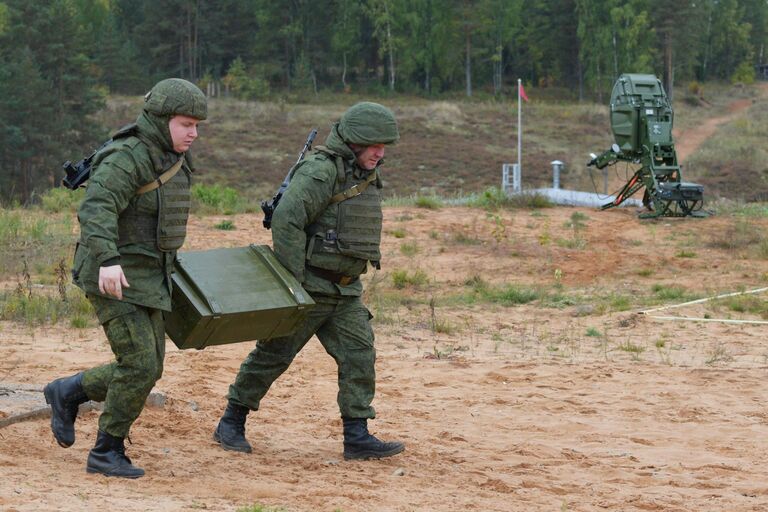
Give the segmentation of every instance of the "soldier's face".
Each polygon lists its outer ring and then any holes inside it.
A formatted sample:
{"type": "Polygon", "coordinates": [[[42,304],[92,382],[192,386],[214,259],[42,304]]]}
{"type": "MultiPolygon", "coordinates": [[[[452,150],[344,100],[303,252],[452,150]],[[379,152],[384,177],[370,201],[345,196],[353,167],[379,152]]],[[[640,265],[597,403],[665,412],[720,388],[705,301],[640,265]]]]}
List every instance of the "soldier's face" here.
{"type": "Polygon", "coordinates": [[[183,115],[176,115],[171,118],[169,122],[169,129],[171,136],[174,150],[178,153],[182,153],[187,151],[198,135],[197,128],[199,120],[195,118],[183,115]]]}
{"type": "Polygon", "coordinates": [[[355,153],[358,166],[362,168],[362,169],[371,170],[375,169],[384,156],[385,150],[385,144],[376,144],[374,145],[366,146],[352,145],[352,148],[355,153]]]}

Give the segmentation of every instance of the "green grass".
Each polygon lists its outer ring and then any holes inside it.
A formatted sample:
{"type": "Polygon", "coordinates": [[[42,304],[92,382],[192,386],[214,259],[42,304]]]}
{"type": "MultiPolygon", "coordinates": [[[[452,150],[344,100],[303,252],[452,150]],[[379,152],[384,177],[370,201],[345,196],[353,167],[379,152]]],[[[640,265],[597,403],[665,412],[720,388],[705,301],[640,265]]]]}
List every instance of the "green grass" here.
{"type": "Polygon", "coordinates": [[[414,272],[409,272],[406,270],[399,269],[392,272],[392,279],[394,287],[398,289],[403,289],[407,287],[414,287],[418,288],[428,284],[428,275],[422,270],[417,268],[414,272]]]}
{"type": "Polygon", "coordinates": [[[238,508],[236,512],[288,512],[288,510],[284,508],[280,507],[275,507],[262,505],[258,504],[252,505],[238,508]]]}
{"type": "Polygon", "coordinates": [[[499,187],[490,187],[479,193],[469,196],[466,202],[468,206],[485,209],[491,211],[501,209],[532,209],[552,207],[553,205],[547,197],[537,194],[517,194],[511,195],[506,193],[499,187]]]}
{"type": "Polygon", "coordinates": [[[85,188],[80,188],[74,191],[63,187],[59,187],[48,190],[39,197],[39,204],[41,209],[49,213],[76,212],[85,195],[85,188]]]}
{"type": "Polygon", "coordinates": [[[406,232],[404,229],[400,228],[396,228],[389,231],[389,233],[394,237],[400,239],[404,238],[406,236],[406,232]]]}
{"type": "Polygon", "coordinates": [[[763,100],[753,104],[736,119],[718,128],[717,132],[688,157],[686,168],[690,170],[685,175],[686,180],[701,182],[705,185],[708,202],[717,196],[733,199],[768,201],[765,191],[764,176],[765,163],[768,159],[768,149],[765,144],[768,133],[768,102],[763,100]]]}
{"type": "Polygon", "coordinates": [[[601,332],[597,329],[593,327],[590,327],[586,330],[585,335],[591,337],[598,337],[598,338],[603,336],[601,332]]]}
{"type": "Polygon", "coordinates": [[[436,196],[417,196],[414,202],[415,206],[420,208],[431,209],[439,209],[443,207],[443,200],[436,196]]]}
{"type": "Polygon", "coordinates": [[[669,286],[660,284],[656,284],[652,285],[651,290],[657,299],[664,301],[678,300],[690,297],[687,293],[685,288],[680,286],[669,286]]]}
{"type": "Polygon", "coordinates": [[[36,272],[53,276],[55,268],[61,260],[71,261],[75,241],[77,236],[73,227],[74,218],[71,213],[49,213],[36,209],[0,209],[0,279],[7,279],[19,275],[26,265],[31,272],[36,272]]]}
{"type": "MultiPolygon", "coordinates": [[[[193,210],[195,214],[202,215],[218,214],[229,215],[244,213],[251,213],[261,211],[258,202],[253,202],[244,198],[237,189],[217,184],[212,185],[200,184],[196,184],[192,186],[191,194],[193,203],[193,210]]],[[[248,194],[248,198],[253,197],[253,194],[248,194]]]]}
{"type": "Polygon", "coordinates": [[[214,225],[214,228],[221,230],[228,231],[235,230],[236,228],[234,222],[233,222],[229,220],[226,220],[214,225]]]}
{"type": "Polygon", "coordinates": [[[739,295],[722,299],[717,303],[721,303],[730,311],[741,313],[746,313],[758,315],[762,318],[768,319],[768,301],[760,297],[753,295],[739,295]]]}
{"type": "Polygon", "coordinates": [[[626,352],[638,355],[643,353],[646,349],[643,347],[629,341],[627,341],[617,345],[617,349],[626,352]]]}
{"type": "Polygon", "coordinates": [[[72,287],[68,288],[66,301],[54,293],[43,293],[37,290],[29,292],[22,287],[12,292],[0,293],[0,320],[23,322],[28,325],[45,325],[54,324],[64,319],[70,319],[70,326],[81,328],[88,326],[88,318],[92,317],[93,311],[91,304],[79,289],[72,287]]]}
{"type": "Polygon", "coordinates": [[[409,257],[413,257],[419,252],[419,248],[417,242],[405,242],[400,245],[400,252],[404,255],[409,257]]]}

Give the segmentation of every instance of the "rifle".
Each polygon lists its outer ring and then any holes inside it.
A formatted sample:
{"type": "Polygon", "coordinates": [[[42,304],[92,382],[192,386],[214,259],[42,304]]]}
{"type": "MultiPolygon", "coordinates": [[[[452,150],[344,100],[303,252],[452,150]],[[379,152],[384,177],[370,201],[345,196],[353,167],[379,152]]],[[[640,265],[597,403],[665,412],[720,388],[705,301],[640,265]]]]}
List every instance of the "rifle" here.
{"type": "Polygon", "coordinates": [[[281,198],[290,183],[294,171],[304,158],[307,151],[311,150],[312,144],[317,134],[317,129],[313,128],[309,134],[295,164],[291,168],[282,183],[271,200],[266,200],[261,202],[261,207],[264,213],[263,225],[268,231],[271,227],[271,222],[273,214],[278,205],[281,198]]]}
{"type": "Polygon", "coordinates": [[[90,155],[73,164],[68,159],[62,166],[66,174],[62,181],[62,185],[72,190],[75,190],[83,185],[83,183],[89,179],[93,159],[97,153],[114,141],[110,138],[90,155]]]}
{"type": "Polygon", "coordinates": [[[88,156],[73,164],[71,161],[67,160],[62,166],[66,174],[62,181],[62,185],[74,191],[82,185],[89,179],[93,160],[98,153],[116,140],[136,134],[137,126],[133,123],[121,127],[110,139],[105,142],[88,156]]]}

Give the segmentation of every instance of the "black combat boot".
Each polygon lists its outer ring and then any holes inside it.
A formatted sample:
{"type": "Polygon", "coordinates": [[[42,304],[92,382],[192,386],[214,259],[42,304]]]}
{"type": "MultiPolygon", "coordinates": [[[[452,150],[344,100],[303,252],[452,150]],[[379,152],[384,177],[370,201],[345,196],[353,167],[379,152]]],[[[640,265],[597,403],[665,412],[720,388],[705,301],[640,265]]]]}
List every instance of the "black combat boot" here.
{"type": "Polygon", "coordinates": [[[245,407],[228,402],[227,407],[213,435],[214,440],[220,444],[223,449],[247,453],[251,453],[252,448],[245,437],[245,424],[249,409],[245,407]]]}
{"type": "Polygon", "coordinates": [[[87,461],[86,471],[89,473],[97,473],[112,477],[118,477],[135,479],[141,477],[145,474],[144,470],[132,465],[131,461],[125,454],[124,438],[116,437],[102,431],[98,431],[97,439],[94,447],[90,452],[87,461]]]}
{"type": "Polygon", "coordinates": [[[74,427],[79,405],[89,400],[82,387],[83,372],[70,377],[57,379],[46,385],[43,391],[46,401],[51,407],[51,429],[55,438],[59,445],[66,448],[72,446],[75,441],[75,432],[74,427]]]}
{"type": "Polygon", "coordinates": [[[362,460],[382,458],[392,456],[404,451],[405,447],[403,443],[399,442],[384,442],[369,434],[367,427],[367,420],[363,418],[355,419],[347,418],[343,418],[344,444],[344,458],[347,460],[362,460]]]}

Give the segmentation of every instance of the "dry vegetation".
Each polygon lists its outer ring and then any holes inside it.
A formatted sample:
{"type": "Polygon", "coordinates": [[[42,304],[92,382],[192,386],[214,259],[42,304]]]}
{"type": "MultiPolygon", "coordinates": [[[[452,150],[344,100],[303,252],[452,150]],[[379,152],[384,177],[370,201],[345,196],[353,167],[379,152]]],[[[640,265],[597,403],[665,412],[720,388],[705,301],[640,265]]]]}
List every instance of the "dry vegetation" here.
{"type": "MultiPolygon", "coordinates": [[[[411,100],[395,108],[404,122],[404,137],[388,163],[391,195],[385,209],[383,269],[364,275],[367,303],[375,318],[378,381],[376,433],[405,440],[409,448],[401,457],[359,465],[340,461],[340,425],[335,408],[335,368],[316,343],[310,343],[249,423],[249,438],[256,448],[252,456],[224,453],[209,440],[228,386],[251,344],[215,347],[199,352],[170,349],[159,388],[170,397],[164,409],[147,409],[133,430],[129,453],[149,474],[138,482],[117,483],[92,476],[77,478],[95,434],[97,411],[78,421],[78,444],[66,451],[51,441],[46,419],[19,423],[0,431],[0,510],[142,509],[177,510],[433,510],[527,511],[532,510],[764,510],[768,505],[768,444],[765,325],[716,323],[711,320],[768,321],[768,293],[736,295],[657,313],[700,318],[696,321],[663,321],[636,313],[641,310],[768,286],[768,208],[765,203],[712,201],[713,218],[639,221],[633,211],[550,207],[538,197],[520,203],[491,190],[515,124],[512,105],[433,103],[411,100]],[[483,191],[454,207],[453,193],[483,191]],[[483,179],[475,161],[488,167],[483,179]]],[[[108,360],[111,353],[80,292],[62,275],[61,262],[71,259],[76,199],[56,193],[44,197],[38,209],[0,209],[0,379],[34,384],[108,360]]],[[[321,123],[344,108],[246,104],[216,101],[206,145],[199,149],[202,186],[197,186],[186,251],[269,242],[253,196],[213,186],[213,161],[227,169],[223,185],[277,183],[294,157],[306,126],[321,123]],[[255,130],[219,120],[250,118],[255,130]],[[234,151],[245,140],[255,149],[234,151]]],[[[530,104],[532,151],[542,167],[565,146],[576,162],[584,147],[610,142],[600,107],[530,104]],[[561,127],[579,124],[570,137],[561,127]]],[[[727,108],[713,101],[712,112],[727,108]]]]}

